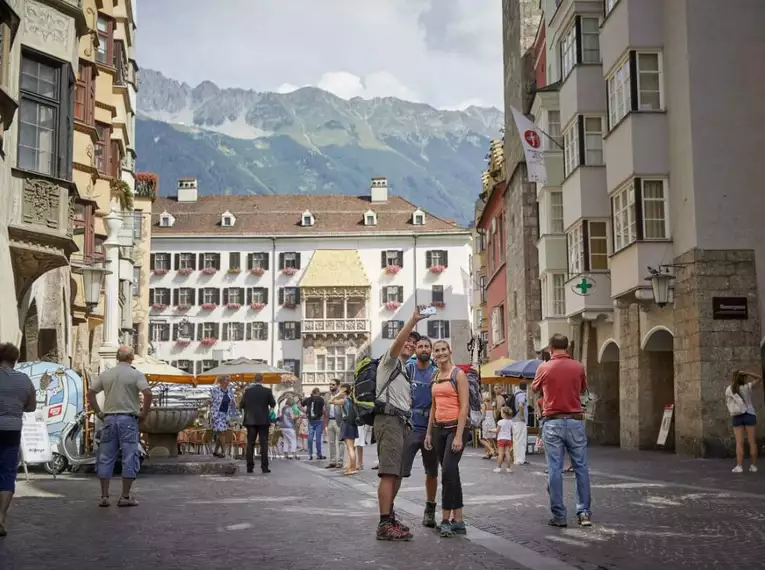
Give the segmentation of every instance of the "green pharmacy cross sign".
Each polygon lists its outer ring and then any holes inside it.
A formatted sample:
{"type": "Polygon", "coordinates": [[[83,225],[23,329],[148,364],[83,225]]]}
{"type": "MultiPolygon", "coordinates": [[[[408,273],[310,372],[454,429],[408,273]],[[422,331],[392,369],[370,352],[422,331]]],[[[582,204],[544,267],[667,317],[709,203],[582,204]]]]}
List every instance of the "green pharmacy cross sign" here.
{"type": "Polygon", "coordinates": [[[579,281],[572,285],[572,290],[577,294],[581,296],[588,296],[595,287],[595,282],[587,277],[582,277],[579,281]]]}

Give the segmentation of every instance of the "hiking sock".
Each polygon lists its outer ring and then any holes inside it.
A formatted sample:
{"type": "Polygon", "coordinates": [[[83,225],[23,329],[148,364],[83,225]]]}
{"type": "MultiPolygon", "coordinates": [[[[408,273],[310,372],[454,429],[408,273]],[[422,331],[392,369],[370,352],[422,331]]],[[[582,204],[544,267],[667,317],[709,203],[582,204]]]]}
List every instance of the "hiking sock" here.
{"type": "Polygon", "coordinates": [[[391,522],[392,518],[390,514],[386,515],[382,515],[381,513],[380,518],[380,524],[383,524],[391,522]]]}
{"type": "Polygon", "coordinates": [[[437,507],[437,503],[433,502],[426,502],[426,510],[430,511],[428,512],[435,511],[437,507]]]}

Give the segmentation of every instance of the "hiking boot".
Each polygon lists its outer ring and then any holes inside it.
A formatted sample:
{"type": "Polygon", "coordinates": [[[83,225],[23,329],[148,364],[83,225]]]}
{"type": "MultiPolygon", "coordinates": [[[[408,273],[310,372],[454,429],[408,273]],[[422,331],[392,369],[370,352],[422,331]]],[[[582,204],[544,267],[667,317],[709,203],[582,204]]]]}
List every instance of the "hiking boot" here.
{"type": "Polygon", "coordinates": [[[552,518],[548,520],[548,525],[552,527],[563,528],[567,528],[567,521],[564,519],[552,518]]]}
{"type": "Polygon", "coordinates": [[[435,518],[436,504],[432,503],[433,504],[426,504],[422,522],[422,526],[429,528],[435,528],[437,523],[435,518]]]}
{"type": "Polygon", "coordinates": [[[376,535],[377,540],[388,541],[407,541],[411,540],[412,536],[408,530],[404,530],[399,524],[392,520],[387,520],[378,524],[376,535]]]}
{"type": "Polygon", "coordinates": [[[452,525],[450,521],[443,521],[439,524],[437,529],[441,537],[453,537],[454,533],[452,529],[452,525]]]}
{"type": "Polygon", "coordinates": [[[591,527],[592,525],[591,519],[590,515],[586,514],[582,514],[578,516],[578,522],[580,526],[585,527],[591,527]]]}
{"type": "Polygon", "coordinates": [[[403,523],[403,521],[397,517],[397,515],[395,511],[391,510],[391,515],[390,513],[391,518],[400,528],[406,532],[410,532],[410,527],[403,523]]]}
{"type": "Polygon", "coordinates": [[[467,535],[466,525],[464,521],[455,522],[457,521],[451,521],[451,528],[452,532],[456,535],[467,535]]]}

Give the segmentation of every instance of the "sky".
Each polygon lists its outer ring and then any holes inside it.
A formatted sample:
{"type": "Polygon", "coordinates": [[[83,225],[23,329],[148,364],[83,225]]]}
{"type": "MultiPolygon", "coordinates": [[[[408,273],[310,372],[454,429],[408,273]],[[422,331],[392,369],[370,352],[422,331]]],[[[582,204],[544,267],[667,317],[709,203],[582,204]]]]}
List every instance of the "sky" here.
{"type": "Polygon", "coordinates": [[[208,79],[223,88],[234,87],[264,91],[286,92],[308,85],[319,87],[346,99],[357,96],[367,98],[387,96],[428,103],[439,108],[463,108],[470,105],[502,107],[502,21],[500,0],[139,0],[138,5],[137,53],[139,67],[155,69],[167,76],[194,85],[208,79]]]}

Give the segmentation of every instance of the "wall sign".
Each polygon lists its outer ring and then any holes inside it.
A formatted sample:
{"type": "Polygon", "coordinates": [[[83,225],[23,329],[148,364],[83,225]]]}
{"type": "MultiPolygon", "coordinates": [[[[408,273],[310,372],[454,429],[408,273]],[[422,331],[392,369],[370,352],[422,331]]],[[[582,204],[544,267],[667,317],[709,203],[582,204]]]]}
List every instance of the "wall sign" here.
{"type": "Polygon", "coordinates": [[[712,297],[713,313],[713,320],[744,320],[748,319],[748,299],[745,297],[712,297]]]}

